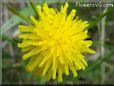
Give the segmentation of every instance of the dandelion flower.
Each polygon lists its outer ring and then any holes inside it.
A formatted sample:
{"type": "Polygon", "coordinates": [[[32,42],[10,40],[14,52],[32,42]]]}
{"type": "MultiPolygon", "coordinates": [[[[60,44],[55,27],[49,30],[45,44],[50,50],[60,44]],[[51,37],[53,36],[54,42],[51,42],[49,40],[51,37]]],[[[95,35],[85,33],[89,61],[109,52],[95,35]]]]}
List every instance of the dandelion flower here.
{"type": "Polygon", "coordinates": [[[62,78],[63,74],[68,75],[71,71],[74,77],[78,76],[77,75],[77,71],[82,69],[83,70],[87,67],[87,63],[83,54],[86,53],[94,54],[96,52],[88,48],[91,46],[92,42],[93,41],[87,40],[85,40],[89,37],[87,33],[88,33],[88,30],[85,28],[89,25],[87,21],[83,21],[77,16],[75,16],[76,12],[76,10],[74,9],[68,14],[67,10],[69,5],[67,2],[66,2],[64,6],[62,4],[60,11],[57,11],[59,10],[53,8],[49,8],[47,4],[45,2],[42,7],[39,5],[36,7],[39,18],[40,19],[36,19],[34,16],[30,16],[31,22],[32,20],[33,25],[26,26],[22,25],[19,25],[19,31],[21,32],[18,37],[21,39],[22,39],[22,43],[20,43],[19,42],[18,47],[20,47],[23,54],[23,60],[25,60],[29,59],[29,63],[27,64],[26,68],[29,72],[33,72],[36,76],[41,77],[45,76],[47,80],[54,79],[58,78],[58,81],[62,82],[62,78]]]}

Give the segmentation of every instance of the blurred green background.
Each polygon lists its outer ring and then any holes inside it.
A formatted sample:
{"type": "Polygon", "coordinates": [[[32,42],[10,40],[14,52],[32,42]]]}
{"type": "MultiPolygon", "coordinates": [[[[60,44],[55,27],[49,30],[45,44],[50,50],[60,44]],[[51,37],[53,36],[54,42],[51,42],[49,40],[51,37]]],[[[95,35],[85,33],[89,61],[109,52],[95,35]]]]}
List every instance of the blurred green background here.
{"type": "MultiPolygon", "coordinates": [[[[19,24],[23,24],[28,25],[25,21],[21,19],[22,15],[26,16],[29,20],[29,15],[35,15],[35,13],[33,7],[34,7],[29,1],[25,0],[15,0],[17,1],[11,0],[2,0],[1,4],[2,6],[0,9],[1,14],[0,20],[2,20],[2,23],[0,24],[1,28],[1,37],[0,35],[1,40],[0,42],[2,50],[2,84],[114,84],[114,7],[76,7],[76,2],[68,0],[70,5],[68,11],[70,13],[71,9],[75,9],[77,10],[77,14],[76,15],[80,17],[83,20],[88,20],[91,26],[87,28],[89,29],[90,40],[93,40],[93,45],[90,47],[96,51],[96,55],[87,55],[86,53],[86,61],[87,59],[89,65],[87,69],[84,71],[78,71],[78,75],[79,74],[77,78],[73,78],[73,75],[71,74],[68,76],[63,76],[63,82],[61,83],[56,82],[58,81],[50,80],[49,82],[45,82],[45,77],[41,78],[34,77],[33,78],[32,73],[28,73],[25,69],[26,62],[22,60],[20,50],[17,46],[18,41],[20,40],[17,38],[18,32],[18,26],[19,24]],[[19,15],[17,16],[12,13],[11,9],[15,7],[16,8],[18,12],[22,14],[21,16],[19,15]],[[9,7],[10,11],[6,8],[9,7]]],[[[49,5],[50,7],[54,7],[60,9],[60,5],[66,1],[64,0],[38,0],[31,0],[36,4],[34,5],[41,4],[46,1],[49,5]]],[[[84,0],[76,0],[81,2],[84,0]]],[[[114,3],[114,2],[110,2],[110,3],[114,3]]]]}

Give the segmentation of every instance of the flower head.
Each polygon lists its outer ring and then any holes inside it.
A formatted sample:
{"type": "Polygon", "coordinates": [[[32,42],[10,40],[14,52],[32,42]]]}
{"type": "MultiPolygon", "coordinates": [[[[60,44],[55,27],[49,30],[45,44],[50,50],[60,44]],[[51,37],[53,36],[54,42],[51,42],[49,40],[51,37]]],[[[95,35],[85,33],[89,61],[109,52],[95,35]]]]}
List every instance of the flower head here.
{"type": "Polygon", "coordinates": [[[92,41],[88,40],[85,39],[88,38],[87,32],[89,31],[85,28],[89,25],[87,21],[83,21],[77,16],[75,16],[76,12],[76,11],[74,8],[70,13],[70,14],[67,13],[68,3],[65,3],[65,5],[61,7],[60,11],[56,10],[53,8],[49,8],[47,4],[45,3],[44,2],[42,9],[40,5],[37,6],[37,12],[39,16],[39,19],[35,19],[35,17],[34,16],[30,16],[30,18],[34,25],[27,26],[19,25],[19,31],[21,32],[18,37],[22,39],[22,43],[20,43],[19,42],[18,47],[22,48],[23,58],[23,60],[29,59],[29,62],[27,66],[27,70],[31,72],[33,71],[35,75],[40,76],[38,77],[46,76],[47,80],[50,80],[50,78],[54,79],[58,78],[59,81],[62,81],[62,75],[64,74],[69,75],[70,70],[75,78],[77,75],[77,71],[83,69],[83,70],[87,67],[87,63],[85,60],[85,56],[84,58],[83,53],[91,53],[91,54],[95,53],[94,51],[89,48],[92,43],[92,41]]]}

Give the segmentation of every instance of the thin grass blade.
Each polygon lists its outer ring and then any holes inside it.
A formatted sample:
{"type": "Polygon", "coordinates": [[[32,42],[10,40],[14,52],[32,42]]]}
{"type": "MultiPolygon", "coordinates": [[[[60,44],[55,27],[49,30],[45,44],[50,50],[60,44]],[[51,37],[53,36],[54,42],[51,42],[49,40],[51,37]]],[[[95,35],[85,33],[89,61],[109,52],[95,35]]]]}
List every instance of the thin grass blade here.
{"type": "Polygon", "coordinates": [[[10,6],[12,5],[7,5],[7,8],[13,13],[25,21],[31,24],[33,23],[23,15],[16,10],[15,7],[10,6]]]}

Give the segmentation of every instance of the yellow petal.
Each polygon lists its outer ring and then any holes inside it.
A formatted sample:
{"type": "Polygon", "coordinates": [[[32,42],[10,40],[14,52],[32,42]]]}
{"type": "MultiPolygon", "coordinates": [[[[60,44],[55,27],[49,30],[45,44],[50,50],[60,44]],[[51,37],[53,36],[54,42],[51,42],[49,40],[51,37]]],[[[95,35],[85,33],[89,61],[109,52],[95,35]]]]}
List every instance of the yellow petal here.
{"type": "Polygon", "coordinates": [[[43,71],[42,74],[44,76],[49,68],[51,64],[51,63],[50,59],[48,62],[47,60],[46,66],[45,66],[43,71]]]}
{"type": "Polygon", "coordinates": [[[41,6],[39,4],[36,9],[37,9],[37,12],[40,17],[42,14],[41,6]]]}
{"type": "Polygon", "coordinates": [[[19,31],[24,32],[33,32],[33,26],[27,26],[19,25],[18,27],[19,31]]]}
{"type": "Polygon", "coordinates": [[[58,68],[58,82],[62,82],[62,67],[59,63],[58,68]]]}
{"type": "Polygon", "coordinates": [[[23,56],[23,60],[25,60],[31,57],[32,56],[33,56],[39,53],[40,51],[41,53],[41,49],[38,48],[40,47],[37,47],[35,48],[28,53],[23,56]]]}
{"type": "Polygon", "coordinates": [[[42,60],[41,55],[35,55],[34,58],[33,56],[27,65],[26,68],[27,71],[32,72],[35,68],[35,67],[39,66],[38,65],[42,60]],[[33,63],[34,63],[34,64],[33,65],[33,63]]]}
{"type": "Polygon", "coordinates": [[[65,72],[66,75],[70,75],[69,74],[68,64],[65,64],[64,68],[65,72]]]}
{"type": "Polygon", "coordinates": [[[34,16],[30,16],[30,18],[35,26],[36,24],[37,26],[38,22],[35,18],[34,16]]]}

